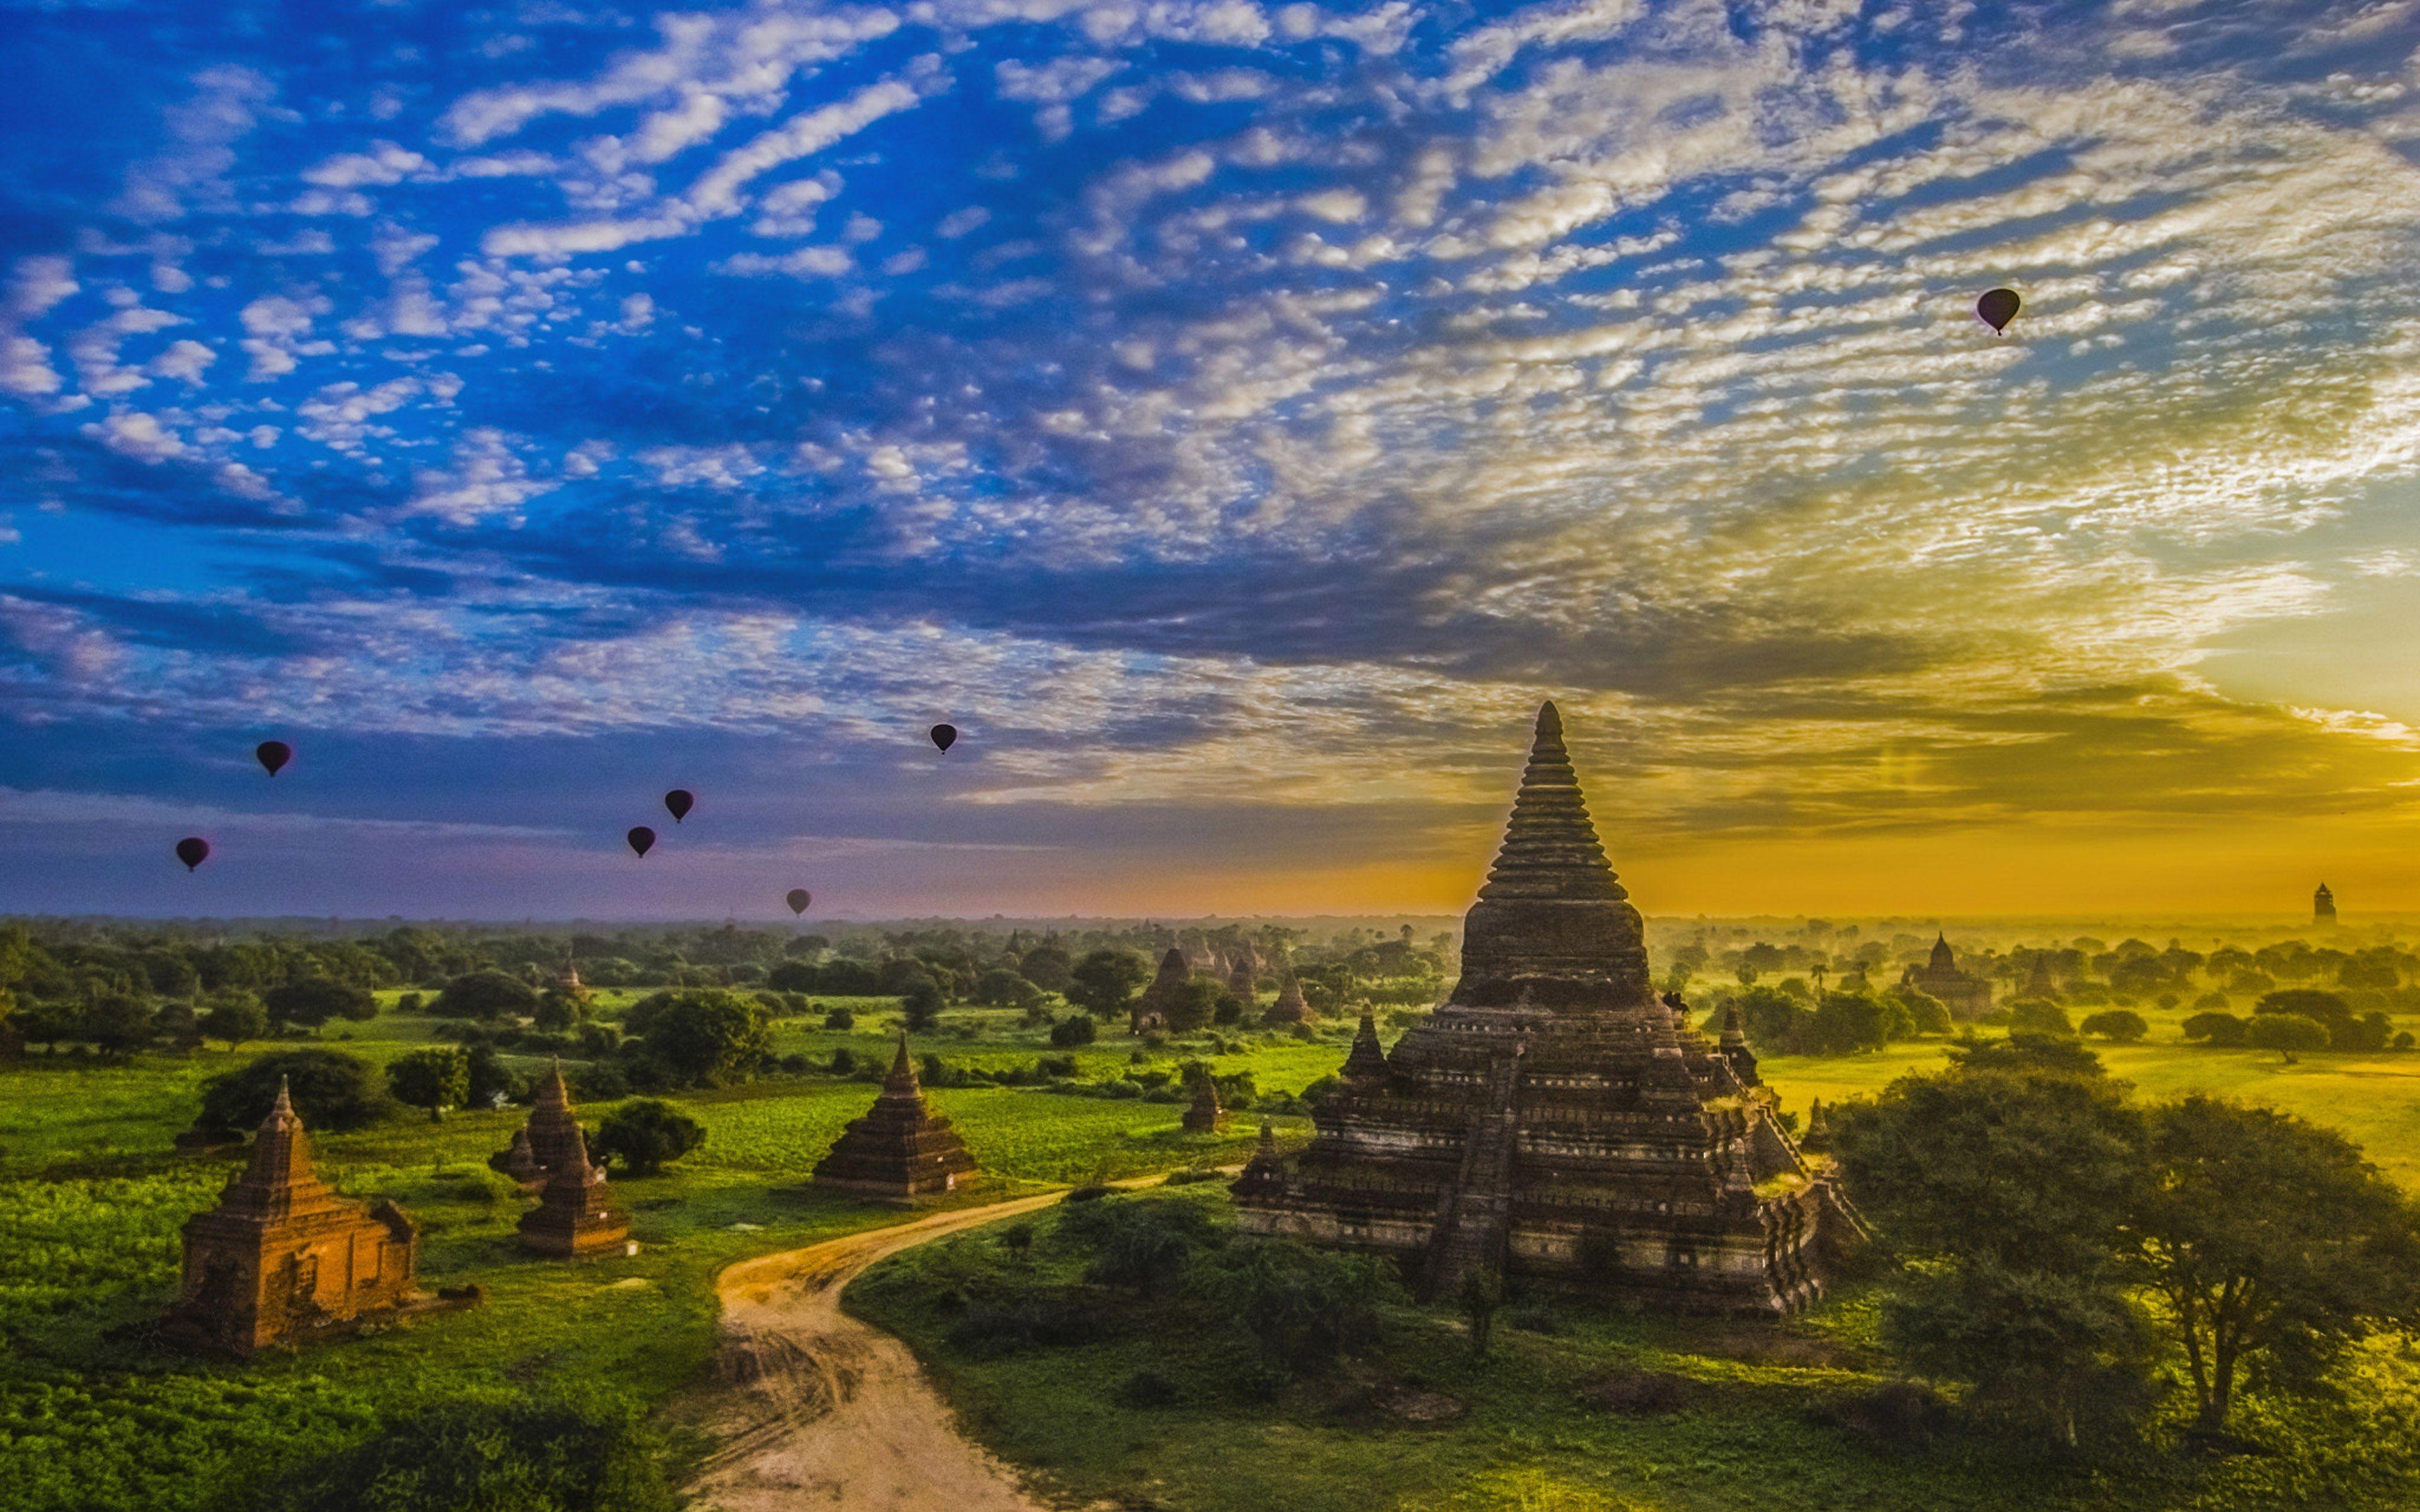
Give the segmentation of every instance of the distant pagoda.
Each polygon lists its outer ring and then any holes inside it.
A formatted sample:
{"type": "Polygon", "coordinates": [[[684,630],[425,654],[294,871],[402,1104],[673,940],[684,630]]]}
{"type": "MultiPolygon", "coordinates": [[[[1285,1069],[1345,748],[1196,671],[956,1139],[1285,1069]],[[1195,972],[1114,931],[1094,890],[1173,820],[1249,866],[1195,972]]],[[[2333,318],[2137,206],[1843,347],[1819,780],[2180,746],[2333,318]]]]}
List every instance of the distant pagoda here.
{"type": "Polygon", "coordinates": [[[272,1108],[257,1131],[246,1170],[225,1186],[219,1204],[184,1224],[180,1295],[163,1323],[165,1335],[179,1343],[247,1357],[272,1346],[288,1345],[416,1301],[417,1229],[408,1215],[390,1200],[368,1207],[340,1198],[314,1171],[305,1130],[282,1080],[272,1108]]]}
{"type": "Polygon", "coordinates": [[[1916,988],[1942,1001],[1955,1018],[1973,1020],[1991,1011],[1991,987],[1989,981],[1960,970],[1953,949],[1946,939],[1946,933],[1939,932],[1925,965],[1909,967],[1902,977],[1902,984],[1916,988]]]}
{"type": "Polygon", "coordinates": [[[1807,1162],[1778,1122],[1772,1092],[1758,1085],[1745,1041],[1718,1049],[1652,989],[1641,918],[1614,875],[1590,820],[1552,703],[1540,709],[1532,750],[1496,866],[1466,918],[1462,979],[1450,999],[1386,1053],[1366,1012],[1338,1087],[1315,1106],[1313,1143],[1292,1163],[1256,1156],[1233,1187],[1239,1224],[1249,1232],[1398,1254],[1415,1266],[1425,1296],[1451,1296],[1470,1273],[1486,1268],[1609,1294],[1661,1309],[1777,1316],[1820,1296],[1832,1253],[1863,1240],[1864,1229],[1825,1169],[1807,1162]]]}
{"type": "Polygon", "coordinates": [[[978,1169],[947,1118],[933,1112],[924,1100],[904,1031],[892,1067],[870,1112],[850,1123],[813,1173],[816,1183],[873,1197],[908,1203],[954,1190],[959,1177],[978,1169]]]}
{"type": "Polygon", "coordinates": [[[1140,1035],[1147,1028],[1166,1026],[1169,1010],[1177,995],[1190,980],[1192,970],[1182,949],[1171,948],[1163,955],[1154,980],[1133,1002],[1130,1011],[1130,1033],[1140,1035]]]}
{"type": "Polygon", "coordinates": [[[1188,1133],[1210,1134],[1223,1132],[1229,1124],[1229,1116],[1218,1097],[1214,1077],[1205,1070],[1195,1078],[1192,1099],[1181,1120],[1182,1127],[1188,1133]]]}
{"type": "Polygon", "coordinates": [[[1311,1014],[1298,980],[1290,968],[1284,973],[1277,998],[1265,1013],[1265,1022],[1274,1025],[1291,1025],[1305,1023],[1311,1014]]]}
{"type": "Polygon", "coordinates": [[[2321,883],[2314,893],[2314,925],[2319,927],[2331,927],[2336,924],[2338,917],[2335,896],[2327,885],[2321,883]]]}
{"type": "Polygon", "coordinates": [[[524,1249],[557,1259],[583,1257],[621,1249],[628,1241],[628,1216],[613,1203],[603,1167],[590,1164],[584,1134],[574,1122],[557,1161],[547,1168],[539,1205],[522,1216],[518,1228],[524,1249]]]}
{"type": "Polygon", "coordinates": [[[542,1191],[551,1171],[573,1161],[575,1145],[582,1169],[586,1162],[585,1139],[579,1126],[558,1058],[538,1085],[524,1128],[517,1132],[507,1149],[490,1157],[489,1167],[513,1179],[525,1191],[542,1191]]]}

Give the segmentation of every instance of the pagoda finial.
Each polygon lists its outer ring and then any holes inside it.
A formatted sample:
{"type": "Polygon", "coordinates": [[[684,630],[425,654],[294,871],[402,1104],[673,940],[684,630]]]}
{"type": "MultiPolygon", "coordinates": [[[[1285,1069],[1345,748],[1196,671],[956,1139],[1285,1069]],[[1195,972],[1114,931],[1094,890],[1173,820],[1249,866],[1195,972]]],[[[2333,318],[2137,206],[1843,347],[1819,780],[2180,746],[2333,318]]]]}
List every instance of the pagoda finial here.
{"type": "Polygon", "coordinates": [[[1379,1040],[1373,1011],[1365,1005],[1360,1015],[1358,1026],[1342,1072],[1345,1079],[1383,1078],[1388,1072],[1388,1066],[1383,1046],[1379,1040]]]}
{"type": "Polygon", "coordinates": [[[886,1091],[904,1090],[921,1095],[921,1085],[911,1055],[908,1032],[903,1024],[898,1034],[898,1042],[893,1062],[886,1079],[886,1091]]]}
{"type": "Polygon", "coordinates": [[[270,1116],[272,1121],[295,1117],[290,1098],[289,1077],[282,1074],[270,1116]]]}
{"type": "Polygon", "coordinates": [[[1497,859],[1479,895],[1482,900],[1621,900],[1628,895],[1616,879],[1591,823],[1563,737],[1559,714],[1551,701],[1540,706],[1534,738],[1497,859]]]}

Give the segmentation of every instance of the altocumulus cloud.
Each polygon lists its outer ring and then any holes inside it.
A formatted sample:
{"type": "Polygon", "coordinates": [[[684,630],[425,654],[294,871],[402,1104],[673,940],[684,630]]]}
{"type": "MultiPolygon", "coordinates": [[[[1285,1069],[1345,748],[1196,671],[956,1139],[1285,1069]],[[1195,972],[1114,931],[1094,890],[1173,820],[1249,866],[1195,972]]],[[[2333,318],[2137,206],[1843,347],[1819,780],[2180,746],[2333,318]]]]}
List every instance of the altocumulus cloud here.
{"type": "Polygon", "coordinates": [[[1995,823],[2048,806],[2145,822],[2313,806],[2403,815],[2412,735],[2391,717],[2230,688],[2214,651],[2408,571],[2420,414],[2418,26],[2366,5],[1930,6],[1579,0],[1466,7],[920,1],[897,7],[752,6],[610,16],[430,6],[361,12],[340,49],[230,5],[21,17],[27,92],[5,107],[0,193],[20,234],[0,280],[0,680],[43,787],[76,741],[256,726],[460,742],[589,741],[607,770],[658,740],[789,738],[831,752],[873,752],[943,714],[982,732],[985,764],[949,797],[1004,846],[1077,809],[1190,807],[1189,846],[1217,846],[1218,813],[1289,805],[1460,825],[1501,784],[1505,735],[1541,691],[1566,697],[1623,825],[1683,838],[1995,823]],[[2007,339],[1973,321],[1974,294],[2006,283],[2028,300],[2007,339]]]}

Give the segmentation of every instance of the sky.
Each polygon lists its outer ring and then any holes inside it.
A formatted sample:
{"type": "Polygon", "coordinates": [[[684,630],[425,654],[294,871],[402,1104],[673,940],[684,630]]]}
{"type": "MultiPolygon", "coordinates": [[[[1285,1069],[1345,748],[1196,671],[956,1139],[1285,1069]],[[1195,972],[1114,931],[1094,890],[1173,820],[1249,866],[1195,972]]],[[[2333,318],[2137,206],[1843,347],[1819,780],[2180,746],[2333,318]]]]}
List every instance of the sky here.
{"type": "Polygon", "coordinates": [[[318,6],[0,4],[0,910],[186,915],[781,918],[793,886],[839,917],[1458,910],[1491,854],[1540,700],[1556,699],[1616,865],[1649,913],[2302,912],[2321,879],[2358,915],[2420,903],[2420,6],[2397,3],[1558,0],[1533,5],[972,0],[652,9],[577,1],[318,6]],[[1994,285],[2025,300],[2001,336],[1973,315],[1994,285]],[[272,781],[250,753],[272,736],[299,753],[272,781]],[[169,848],[194,833],[217,854],[188,874],[169,848]],[[700,795],[678,827],[658,805],[674,785],[700,795]]]}

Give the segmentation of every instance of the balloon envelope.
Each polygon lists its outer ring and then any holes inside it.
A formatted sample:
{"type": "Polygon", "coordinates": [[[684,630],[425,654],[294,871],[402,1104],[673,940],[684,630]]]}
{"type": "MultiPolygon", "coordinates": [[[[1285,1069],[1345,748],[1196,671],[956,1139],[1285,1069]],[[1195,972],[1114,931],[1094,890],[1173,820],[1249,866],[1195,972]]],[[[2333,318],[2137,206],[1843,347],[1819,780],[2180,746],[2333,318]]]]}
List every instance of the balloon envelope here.
{"type": "Polygon", "coordinates": [[[677,825],[694,806],[694,795],[687,790],[675,789],[665,794],[663,801],[666,808],[675,819],[677,825]]]}
{"type": "Polygon", "coordinates": [[[785,900],[795,915],[802,915],[811,903],[811,895],[806,888],[793,888],[786,895],[785,900]]]}
{"type": "Polygon", "coordinates": [[[645,826],[636,826],[628,831],[626,838],[628,844],[639,856],[644,857],[653,846],[657,838],[655,831],[645,826]]]}
{"type": "Polygon", "coordinates": [[[2016,291],[2005,288],[1996,288],[1984,293],[1977,302],[1978,316],[1997,332],[2003,332],[2019,312],[2022,302],[2016,291]]]}
{"type": "Polygon", "coordinates": [[[272,778],[291,760],[293,753],[292,748],[286,742],[271,739],[256,746],[256,756],[259,763],[272,778]]]}
{"type": "Polygon", "coordinates": [[[193,872],[210,855],[211,848],[207,841],[197,837],[188,837],[178,841],[174,848],[175,856],[193,872]]]}
{"type": "Polygon", "coordinates": [[[930,733],[930,737],[935,745],[945,754],[957,739],[958,733],[953,724],[941,723],[933,727],[930,733]]]}

